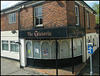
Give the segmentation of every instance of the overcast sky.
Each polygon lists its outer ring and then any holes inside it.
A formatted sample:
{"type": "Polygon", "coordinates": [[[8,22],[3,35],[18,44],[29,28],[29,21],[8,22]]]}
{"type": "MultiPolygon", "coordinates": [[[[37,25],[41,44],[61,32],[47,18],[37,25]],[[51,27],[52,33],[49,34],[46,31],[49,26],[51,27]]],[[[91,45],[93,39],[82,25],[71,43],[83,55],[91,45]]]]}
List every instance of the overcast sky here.
{"type": "MultiPolygon", "coordinates": [[[[20,1],[1,1],[1,10],[12,6],[13,5],[19,2],[22,2],[20,1]]],[[[91,8],[94,3],[100,4],[99,3],[99,1],[85,1],[91,8]]]]}

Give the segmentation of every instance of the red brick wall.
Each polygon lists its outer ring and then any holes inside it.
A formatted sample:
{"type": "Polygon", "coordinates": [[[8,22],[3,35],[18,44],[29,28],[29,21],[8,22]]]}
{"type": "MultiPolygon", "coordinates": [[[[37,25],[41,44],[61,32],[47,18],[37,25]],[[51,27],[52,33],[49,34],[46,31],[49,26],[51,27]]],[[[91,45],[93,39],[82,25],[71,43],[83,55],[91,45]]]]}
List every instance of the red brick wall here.
{"type": "Polygon", "coordinates": [[[33,25],[34,27],[33,14],[33,7],[29,7],[22,9],[20,13],[20,21],[21,29],[32,29],[33,25]]]}
{"type": "Polygon", "coordinates": [[[83,27],[84,27],[84,8],[81,6],[79,6],[79,12],[80,22],[80,26],[83,27]]]}
{"type": "MultiPolygon", "coordinates": [[[[43,7],[43,24],[44,28],[57,27],[61,26],[74,25],[76,24],[75,9],[75,2],[73,1],[47,1],[42,5],[43,7]]],[[[20,21],[21,29],[32,29],[32,28],[34,25],[34,16],[33,18],[34,12],[33,7],[26,7],[28,8],[24,8],[21,10],[20,17],[20,21]]],[[[16,12],[16,23],[10,24],[9,23],[9,15],[7,14],[2,15],[1,18],[1,29],[2,31],[7,30],[17,30],[18,28],[18,12],[16,12]]],[[[96,31],[94,30],[95,24],[95,15],[94,15],[90,13],[89,12],[90,18],[90,29],[87,29],[87,15],[85,15],[86,31],[87,33],[94,32],[96,31]]],[[[79,6],[80,12],[80,24],[83,28],[84,26],[84,11],[82,6],[79,6]]],[[[86,14],[86,11],[85,12],[86,14]]]]}
{"type": "Polygon", "coordinates": [[[43,22],[44,28],[50,27],[54,27],[65,26],[67,25],[67,21],[66,14],[67,13],[66,10],[66,1],[46,1],[48,2],[44,2],[43,7],[43,22]]]}
{"type": "Polygon", "coordinates": [[[1,31],[6,31],[13,30],[17,30],[18,28],[18,13],[17,12],[13,12],[11,13],[16,13],[16,23],[9,24],[9,13],[7,14],[3,14],[1,17],[1,31]]]}
{"type": "Polygon", "coordinates": [[[76,25],[76,21],[75,10],[75,2],[73,1],[66,1],[67,7],[67,17],[68,25],[76,25]]]}
{"type": "MultiPolygon", "coordinates": [[[[87,28],[87,10],[85,10],[85,23],[86,29],[86,33],[91,33],[96,32],[95,29],[94,29],[96,24],[95,19],[95,15],[93,15],[90,11],[89,14],[89,19],[90,29],[87,28]]],[[[83,28],[84,26],[84,8],[81,6],[79,6],[80,12],[80,24],[83,28]]]]}
{"type": "Polygon", "coordinates": [[[91,33],[96,32],[95,29],[96,23],[95,19],[95,15],[93,15],[93,14],[89,12],[89,17],[90,29],[86,29],[86,33],[91,33]]]}

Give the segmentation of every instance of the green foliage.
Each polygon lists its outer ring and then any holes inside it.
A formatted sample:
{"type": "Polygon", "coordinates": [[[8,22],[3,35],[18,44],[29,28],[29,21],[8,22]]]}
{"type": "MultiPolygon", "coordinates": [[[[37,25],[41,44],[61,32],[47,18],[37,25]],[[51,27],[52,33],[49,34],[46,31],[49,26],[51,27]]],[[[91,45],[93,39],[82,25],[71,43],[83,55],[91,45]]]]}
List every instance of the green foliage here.
{"type": "Polygon", "coordinates": [[[96,23],[100,24],[99,23],[99,4],[94,3],[92,7],[95,11],[97,13],[96,18],[96,23]]]}

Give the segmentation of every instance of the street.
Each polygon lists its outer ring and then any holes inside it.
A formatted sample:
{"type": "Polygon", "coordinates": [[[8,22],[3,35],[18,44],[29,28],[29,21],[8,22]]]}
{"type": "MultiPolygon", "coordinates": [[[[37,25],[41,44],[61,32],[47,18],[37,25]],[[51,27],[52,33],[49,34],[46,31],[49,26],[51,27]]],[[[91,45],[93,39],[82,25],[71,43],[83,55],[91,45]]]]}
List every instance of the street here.
{"type": "Polygon", "coordinates": [[[1,75],[42,75],[42,74],[34,71],[25,69],[21,69],[19,66],[19,62],[17,61],[12,60],[3,58],[1,58],[1,75]]]}

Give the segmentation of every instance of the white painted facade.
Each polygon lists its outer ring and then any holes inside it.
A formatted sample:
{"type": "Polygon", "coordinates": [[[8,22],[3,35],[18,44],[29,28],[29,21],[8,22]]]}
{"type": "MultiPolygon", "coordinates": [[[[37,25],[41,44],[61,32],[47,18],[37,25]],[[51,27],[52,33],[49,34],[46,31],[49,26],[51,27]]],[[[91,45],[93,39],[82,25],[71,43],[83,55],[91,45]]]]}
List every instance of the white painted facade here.
{"type": "MultiPolygon", "coordinates": [[[[87,44],[89,39],[91,42],[92,44],[93,42],[93,37],[94,39],[94,43],[95,45],[93,47],[93,52],[95,52],[95,51],[99,46],[99,34],[95,33],[88,33],[90,34],[86,34],[86,43],[87,41],[86,46],[89,46],[87,44]]],[[[90,54],[88,54],[88,48],[87,50],[87,60],[89,58],[90,54]]]]}
{"type": "Polygon", "coordinates": [[[15,34],[12,34],[12,31],[1,31],[1,55],[2,57],[6,57],[19,60],[19,52],[13,52],[9,50],[11,50],[10,45],[10,41],[18,41],[18,31],[17,29],[15,34]],[[2,41],[8,41],[8,51],[4,50],[2,50],[2,41]]]}

